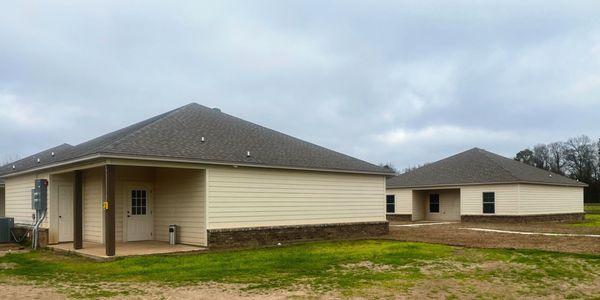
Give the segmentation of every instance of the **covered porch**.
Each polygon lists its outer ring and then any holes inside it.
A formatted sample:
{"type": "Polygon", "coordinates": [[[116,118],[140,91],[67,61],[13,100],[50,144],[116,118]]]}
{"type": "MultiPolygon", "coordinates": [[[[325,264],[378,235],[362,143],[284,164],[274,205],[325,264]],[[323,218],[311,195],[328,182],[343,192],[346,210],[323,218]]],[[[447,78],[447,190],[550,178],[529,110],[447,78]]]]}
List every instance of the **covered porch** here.
{"type": "Polygon", "coordinates": [[[101,258],[105,257],[200,251],[207,243],[205,216],[206,207],[206,170],[198,167],[182,164],[166,164],[155,162],[112,160],[102,164],[50,174],[49,229],[49,247],[64,251],[69,251],[88,256],[101,258]],[[176,245],[168,245],[170,224],[177,225],[176,245]]]}
{"type": "Polygon", "coordinates": [[[461,221],[461,192],[459,188],[453,189],[428,189],[420,190],[416,189],[412,191],[413,195],[412,212],[412,221],[461,221]]]}

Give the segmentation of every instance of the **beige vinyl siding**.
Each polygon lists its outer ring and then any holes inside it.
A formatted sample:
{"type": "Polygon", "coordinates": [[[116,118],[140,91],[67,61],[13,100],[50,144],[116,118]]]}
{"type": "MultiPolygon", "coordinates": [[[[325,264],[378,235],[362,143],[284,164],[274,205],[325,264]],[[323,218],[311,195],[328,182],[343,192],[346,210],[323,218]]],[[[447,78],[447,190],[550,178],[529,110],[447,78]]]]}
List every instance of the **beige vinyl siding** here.
{"type": "Polygon", "coordinates": [[[385,177],[378,175],[346,174],[336,173],[252,168],[210,167],[208,178],[208,229],[311,224],[380,221],[385,221],[385,177]]]}
{"type": "Polygon", "coordinates": [[[0,187],[0,217],[4,217],[5,215],[5,191],[4,187],[0,187]]]}
{"type": "Polygon", "coordinates": [[[520,193],[519,212],[524,215],[537,214],[574,213],[580,213],[584,212],[583,187],[552,186],[546,185],[524,184],[520,184],[519,189],[520,193]]]}
{"type": "Polygon", "coordinates": [[[433,190],[423,193],[424,198],[423,196],[422,200],[425,205],[425,219],[429,220],[438,221],[455,221],[460,220],[460,190],[456,189],[452,190],[433,190]],[[429,207],[430,194],[439,194],[439,213],[431,213],[429,207]]]}
{"type": "MultiPolygon", "coordinates": [[[[45,173],[43,174],[29,174],[13,177],[5,178],[5,215],[9,217],[13,217],[15,223],[31,225],[33,221],[32,215],[36,213],[31,207],[31,191],[34,187],[36,179],[49,179],[49,175],[45,173]]],[[[48,227],[48,215],[41,226],[43,227],[48,227]]],[[[47,195],[51,194],[50,188],[47,195]]]]}
{"type": "Polygon", "coordinates": [[[497,185],[483,185],[461,186],[461,211],[462,215],[483,215],[483,192],[495,192],[495,215],[519,215],[519,184],[499,184],[497,185]]]}
{"type": "Polygon", "coordinates": [[[206,245],[205,208],[205,178],[203,170],[180,169],[167,169],[161,168],[156,170],[156,178],[154,198],[154,224],[155,240],[168,241],[168,225],[173,224],[178,225],[178,234],[179,242],[184,244],[199,245],[206,245]]]}
{"type": "Polygon", "coordinates": [[[395,214],[412,214],[412,208],[413,204],[412,199],[413,195],[412,193],[412,189],[387,189],[386,195],[395,195],[395,214]]]}
{"type": "Polygon", "coordinates": [[[103,192],[104,172],[104,168],[95,168],[83,171],[83,237],[84,241],[89,241],[103,243],[103,219],[102,202],[103,192]]]}
{"type": "Polygon", "coordinates": [[[412,215],[412,221],[416,221],[425,219],[426,213],[426,204],[427,204],[425,200],[426,191],[413,190],[412,193],[412,204],[413,208],[412,215]]]}
{"type": "Polygon", "coordinates": [[[126,189],[128,185],[141,183],[142,184],[147,184],[152,187],[155,179],[155,173],[154,168],[142,167],[117,166],[115,172],[115,241],[125,241],[125,237],[124,232],[125,228],[127,205],[130,200],[129,192],[126,189]]]}

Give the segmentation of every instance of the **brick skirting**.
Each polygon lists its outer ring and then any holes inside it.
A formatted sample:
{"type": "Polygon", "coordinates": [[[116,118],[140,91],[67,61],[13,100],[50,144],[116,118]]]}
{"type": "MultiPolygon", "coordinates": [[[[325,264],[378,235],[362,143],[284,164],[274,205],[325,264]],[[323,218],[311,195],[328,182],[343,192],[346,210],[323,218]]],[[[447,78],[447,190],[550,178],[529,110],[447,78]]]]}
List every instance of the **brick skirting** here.
{"type": "Polygon", "coordinates": [[[378,222],[344,223],[289,226],[259,227],[226,229],[216,229],[208,230],[208,244],[210,248],[233,248],[246,247],[269,246],[293,242],[322,240],[350,239],[386,235],[389,231],[389,222],[378,222]]]}
{"type": "Polygon", "coordinates": [[[387,214],[386,216],[387,220],[391,222],[396,221],[394,222],[408,221],[412,221],[412,215],[410,214],[387,214]]]}
{"type": "Polygon", "coordinates": [[[566,213],[564,214],[554,214],[532,215],[520,215],[516,216],[510,215],[461,215],[461,222],[503,222],[516,223],[539,222],[575,222],[584,220],[585,213],[566,213]]]}
{"type": "MultiPolygon", "coordinates": [[[[16,238],[21,238],[25,233],[26,235],[21,242],[21,244],[31,244],[33,232],[31,226],[15,224],[14,228],[12,230],[16,238]]],[[[48,243],[48,228],[39,228],[39,242],[38,247],[45,247],[48,243]]],[[[11,240],[13,240],[12,233],[11,235],[11,240]]]]}

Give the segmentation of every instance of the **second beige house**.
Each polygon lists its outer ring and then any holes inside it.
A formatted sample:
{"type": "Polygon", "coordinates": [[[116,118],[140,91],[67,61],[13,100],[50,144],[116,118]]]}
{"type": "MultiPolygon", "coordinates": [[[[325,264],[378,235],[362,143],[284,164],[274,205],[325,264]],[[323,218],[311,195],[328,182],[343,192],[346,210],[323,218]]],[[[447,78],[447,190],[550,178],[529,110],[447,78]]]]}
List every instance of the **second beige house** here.
{"type": "Polygon", "coordinates": [[[401,220],[460,221],[522,221],[545,220],[581,220],[584,215],[583,190],[586,184],[480,149],[474,148],[389,179],[387,181],[386,211],[388,220],[395,221],[401,220]]]}

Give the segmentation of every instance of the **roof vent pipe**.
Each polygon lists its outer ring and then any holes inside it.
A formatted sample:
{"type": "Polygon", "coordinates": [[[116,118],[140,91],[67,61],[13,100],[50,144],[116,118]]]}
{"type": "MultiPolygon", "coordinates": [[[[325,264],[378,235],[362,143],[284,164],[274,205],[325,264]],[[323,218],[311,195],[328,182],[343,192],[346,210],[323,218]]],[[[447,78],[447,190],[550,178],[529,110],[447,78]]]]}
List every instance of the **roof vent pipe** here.
{"type": "Polygon", "coordinates": [[[51,156],[54,157],[55,156],[55,152],[51,152],[51,156]]]}
{"type": "Polygon", "coordinates": [[[37,158],[37,163],[40,163],[40,158],[37,158]]]}
{"type": "Polygon", "coordinates": [[[16,166],[14,165],[12,165],[12,169],[15,170],[16,168],[16,166]]]}
{"type": "Polygon", "coordinates": [[[201,138],[201,142],[205,142],[205,138],[203,135],[201,138]]]}
{"type": "Polygon", "coordinates": [[[250,151],[247,151],[246,156],[246,157],[250,157],[251,155],[250,151]]]}

